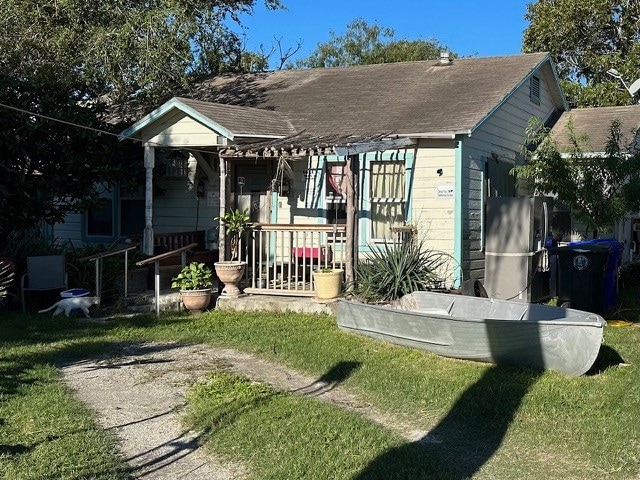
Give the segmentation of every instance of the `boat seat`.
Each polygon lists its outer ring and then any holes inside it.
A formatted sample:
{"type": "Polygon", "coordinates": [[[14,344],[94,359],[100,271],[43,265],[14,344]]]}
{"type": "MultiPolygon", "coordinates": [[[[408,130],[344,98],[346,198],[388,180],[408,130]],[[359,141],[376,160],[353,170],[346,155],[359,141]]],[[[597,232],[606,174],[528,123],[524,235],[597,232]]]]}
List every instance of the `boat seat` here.
{"type": "Polygon", "coordinates": [[[440,308],[430,308],[420,309],[420,312],[423,313],[434,314],[451,316],[451,312],[455,302],[456,301],[452,301],[446,309],[440,308]]]}

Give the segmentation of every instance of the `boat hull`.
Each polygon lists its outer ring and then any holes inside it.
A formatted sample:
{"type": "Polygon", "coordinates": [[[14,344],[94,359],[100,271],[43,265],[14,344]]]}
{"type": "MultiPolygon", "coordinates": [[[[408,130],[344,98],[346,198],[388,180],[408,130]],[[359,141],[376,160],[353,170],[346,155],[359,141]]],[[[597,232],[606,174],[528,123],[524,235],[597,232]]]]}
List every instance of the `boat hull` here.
{"type": "Polygon", "coordinates": [[[415,292],[406,296],[395,306],[377,306],[340,299],[338,306],[338,324],[342,329],[397,344],[422,349],[443,356],[503,365],[520,366],[536,369],[548,369],[560,371],[573,376],[581,375],[588,371],[595,361],[602,343],[603,327],[607,324],[601,316],[577,310],[539,305],[429,292],[415,292]]]}

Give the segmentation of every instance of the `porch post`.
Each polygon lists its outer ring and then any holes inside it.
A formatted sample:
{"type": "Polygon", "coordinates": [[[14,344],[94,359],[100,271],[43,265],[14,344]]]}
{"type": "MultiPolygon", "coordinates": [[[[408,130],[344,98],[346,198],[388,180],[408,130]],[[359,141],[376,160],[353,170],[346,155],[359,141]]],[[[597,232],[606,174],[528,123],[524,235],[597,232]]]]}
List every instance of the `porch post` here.
{"type": "Polygon", "coordinates": [[[356,188],[354,170],[354,157],[358,157],[353,155],[348,155],[345,168],[346,186],[346,232],[346,254],[345,279],[347,284],[352,283],[355,278],[354,268],[356,239],[357,238],[356,202],[356,188]]]}
{"type": "MultiPolygon", "coordinates": [[[[227,177],[226,166],[226,159],[221,155],[219,155],[219,201],[220,207],[219,216],[222,217],[226,214],[226,206],[227,202],[226,191],[226,181],[227,177]]],[[[226,233],[224,224],[221,220],[219,223],[219,237],[218,241],[219,251],[219,261],[225,261],[225,256],[226,244],[225,239],[226,233]]]]}
{"type": "Polygon", "coordinates": [[[145,226],[143,238],[142,252],[148,255],[153,255],[154,246],[153,235],[153,170],[155,162],[155,148],[145,144],[144,151],[145,183],[145,226]]]}

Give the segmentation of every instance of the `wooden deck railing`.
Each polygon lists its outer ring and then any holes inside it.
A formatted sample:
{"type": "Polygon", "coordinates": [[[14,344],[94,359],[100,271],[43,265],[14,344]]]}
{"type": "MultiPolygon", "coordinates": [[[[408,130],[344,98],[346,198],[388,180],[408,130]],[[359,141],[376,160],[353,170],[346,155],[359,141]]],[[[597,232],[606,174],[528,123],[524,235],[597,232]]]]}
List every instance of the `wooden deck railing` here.
{"type": "MultiPolygon", "coordinates": [[[[195,243],[197,247],[192,247],[196,250],[205,250],[205,237],[206,233],[203,229],[196,231],[171,232],[159,233],[154,233],[154,253],[156,255],[170,251],[195,243]]],[[[133,235],[129,237],[133,243],[142,243],[142,235],[133,235]]]]}
{"type": "Polygon", "coordinates": [[[339,268],[344,269],[346,257],[346,231],[344,225],[299,225],[255,224],[248,244],[244,250],[248,267],[245,280],[245,292],[256,294],[314,296],[316,287],[313,283],[312,270],[320,268],[339,268]]]}

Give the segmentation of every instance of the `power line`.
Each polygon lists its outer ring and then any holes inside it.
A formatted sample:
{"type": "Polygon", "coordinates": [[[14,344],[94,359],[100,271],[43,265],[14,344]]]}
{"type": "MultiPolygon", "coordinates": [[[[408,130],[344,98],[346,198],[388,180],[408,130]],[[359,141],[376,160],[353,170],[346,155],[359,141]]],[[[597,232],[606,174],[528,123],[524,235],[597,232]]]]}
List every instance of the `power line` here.
{"type": "MultiPolygon", "coordinates": [[[[37,117],[50,121],[90,131],[97,133],[115,137],[121,140],[130,140],[135,142],[144,143],[156,147],[160,147],[178,149],[175,147],[168,147],[162,144],[154,142],[146,142],[138,138],[129,136],[123,136],[119,134],[69,121],[64,120],[24,109],[5,104],[0,102],[0,107],[20,113],[37,117]]],[[[188,150],[202,153],[217,154],[220,152],[201,149],[190,148],[188,150]]]]}

